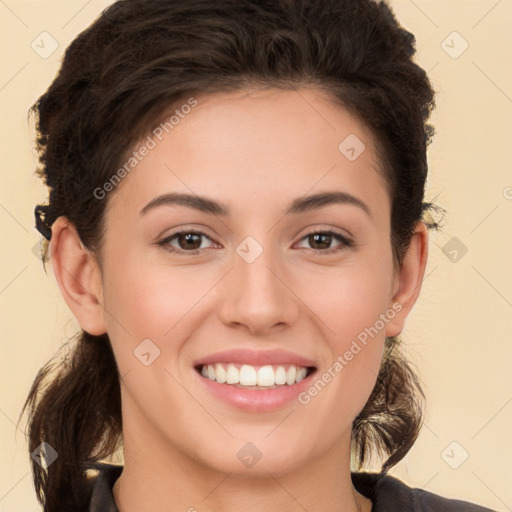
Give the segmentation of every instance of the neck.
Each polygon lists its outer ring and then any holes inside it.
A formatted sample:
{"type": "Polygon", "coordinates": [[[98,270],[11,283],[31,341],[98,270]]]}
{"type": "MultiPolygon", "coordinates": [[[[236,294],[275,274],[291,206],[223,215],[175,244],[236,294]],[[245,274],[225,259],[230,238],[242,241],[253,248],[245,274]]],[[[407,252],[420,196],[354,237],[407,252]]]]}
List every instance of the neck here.
{"type": "Polygon", "coordinates": [[[200,460],[193,457],[181,446],[173,445],[157,431],[146,424],[128,422],[123,424],[124,470],[113,486],[114,499],[120,512],[212,512],[220,510],[224,512],[266,512],[270,510],[289,512],[300,510],[331,512],[371,512],[371,501],[357,492],[353,486],[350,471],[350,432],[336,445],[331,447],[318,457],[298,462],[292,469],[278,466],[265,466],[265,456],[248,471],[241,463],[231,466],[217,456],[208,461],[208,454],[203,454],[200,460]],[[227,467],[227,472],[220,469],[227,467]]]}
{"type": "Polygon", "coordinates": [[[182,461],[179,452],[167,456],[166,460],[144,453],[136,455],[125,449],[125,462],[123,471],[113,488],[114,499],[120,512],[137,512],[146,511],[159,512],[212,512],[220,510],[227,512],[238,512],[242,510],[249,512],[261,512],[271,510],[279,510],[283,512],[294,512],[298,510],[344,512],[370,512],[371,501],[357,492],[353,486],[349,472],[344,472],[339,466],[340,459],[336,459],[335,467],[321,469],[324,461],[318,461],[305,470],[297,470],[284,475],[275,475],[270,472],[266,475],[250,476],[218,472],[200,467],[190,468],[196,464],[182,461]]]}

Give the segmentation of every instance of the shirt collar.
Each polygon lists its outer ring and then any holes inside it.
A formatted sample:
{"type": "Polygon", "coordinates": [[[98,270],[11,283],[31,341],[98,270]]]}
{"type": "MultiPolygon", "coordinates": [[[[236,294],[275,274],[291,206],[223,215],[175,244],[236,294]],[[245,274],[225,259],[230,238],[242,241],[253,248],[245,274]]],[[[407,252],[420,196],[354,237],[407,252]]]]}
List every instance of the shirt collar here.
{"type": "Polygon", "coordinates": [[[91,499],[88,510],[88,512],[120,512],[116,506],[113,495],[113,485],[123,470],[123,466],[103,463],[97,463],[93,468],[99,470],[99,474],[95,478],[92,490],[91,499]]]}
{"type": "MultiPolygon", "coordinates": [[[[411,489],[399,480],[391,476],[379,473],[360,472],[351,474],[353,483],[358,492],[372,501],[372,512],[385,512],[395,510],[412,510],[412,500],[411,489]]],[[[93,467],[99,470],[99,474],[95,477],[88,512],[119,512],[113,497],[113,485],[122,472],[124,466],[104,463],[98,463],[93,467]]]]}

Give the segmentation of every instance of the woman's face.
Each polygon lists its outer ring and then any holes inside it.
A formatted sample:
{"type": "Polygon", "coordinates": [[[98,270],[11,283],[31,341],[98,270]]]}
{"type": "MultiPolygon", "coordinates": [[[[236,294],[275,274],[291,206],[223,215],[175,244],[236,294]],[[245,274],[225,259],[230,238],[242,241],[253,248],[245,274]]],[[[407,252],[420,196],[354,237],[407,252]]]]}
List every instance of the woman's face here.
{"type": "Polygon", "coordinates": [[[379,168],[370,133],[360,122],[313,89],[240,92],[197,97],[195,107],[181,109],[178,123],[150,134],[155,145],[144,138],[138,147],[138,161],[108,199],[101,280],[101,310],[121,376],[125,456],[134,459],[150,456],[153,465],[164,464],[171,456],[182,464],[228,472],[283,473],[307,463],[310,470],[320,459],[348,457],[352,422],[367,401],[379,370],[385,337],[399,333],[406,312],[396,300],[401,278],[394,270],[390,240],[390,199],[379,168]],[[169,193],[190,197],[179,201],[154,200],[169,193]],[[337,194],[337,200],[307,200],[318,194],[337,194]],[[202,364],[211,363],[210,377],[201,375],[202,364]]]}

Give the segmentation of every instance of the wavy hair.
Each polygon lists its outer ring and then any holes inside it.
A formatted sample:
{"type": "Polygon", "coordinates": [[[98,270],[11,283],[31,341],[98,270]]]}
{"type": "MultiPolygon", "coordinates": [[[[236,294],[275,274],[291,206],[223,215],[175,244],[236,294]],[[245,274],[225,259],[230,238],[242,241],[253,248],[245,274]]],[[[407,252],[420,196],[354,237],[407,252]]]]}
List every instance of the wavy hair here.
{"type": "MultiPolygon", "coordinates": [[[[245,88],[277,88],[290,90],[307,85],[326,91],[333,104],[340,105],[362,121],[374,136],[381,170],[391,197],[391,242],[395,263],[400,265],[416,224],[434,205],[423,201],[428,166],[426,152],[434,131],[427,121],[434,106],[434,91],[425,71],[414,62],[415,37],[399,24],[387,3],[368,0],[137,0],[119,0],[110,6],[68,46],[55,80],[30,109],[36,118],[37,144],[40,164],[36,172],[49,189],[48,202],[35,207],[36,226],[46,239],[41,256],[45,265],[52,224],[58,216],[66,216],[75,226],[83,244],[101,258],[107,200],[94,200],[94,190],[107,182],[134,144],[160,120],[162,114],[194,94],[235,91],[245,88]]],[[[58,453],[58,459],[47,469],[31,460],[36,493],[46,512],[85,509],[90,483],[87,470],[96,462],[111,456],[122,443],[121,395],[118,369],[107,334],[96,336],[80,331],[67,358],[61,362],[49,361],[37,374],[20,416],[28,409],[29,452],[47,441],[58,453]]],[[[382,473],[402,459],[416,439],[421,426],[423,394],[418,378],[401,351],[399,338],[387,338],[381,369],[371,396],[353,424],[353,455],[359,469],[374,455],[384,458],[382,473]]],[[[426,225],[437,228],[433,220],[426,225]]]]}

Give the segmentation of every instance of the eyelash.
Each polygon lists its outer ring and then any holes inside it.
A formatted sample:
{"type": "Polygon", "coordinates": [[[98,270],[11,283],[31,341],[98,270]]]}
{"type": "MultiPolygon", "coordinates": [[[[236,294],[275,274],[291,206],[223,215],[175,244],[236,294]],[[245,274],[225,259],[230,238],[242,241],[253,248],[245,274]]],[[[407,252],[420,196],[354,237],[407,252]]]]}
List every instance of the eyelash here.
{"type": "MultiPolygon", "coordinates": [[[[317,255],[322,256],[339,252],[355,245],[353,241],[344,236],[332,229],[326,229],[322,230],[316,230],[307,234],[299,240],[301,241],[311,236],[318,234],[330,235],[341,242],[341,246],[335,248],[322,250],[320,249],[308,249],[314,251],[317,255]]],[[[172,253],[184,254],[193,256],[194,255],[198,255],[202,249],[197,249],[189,251],[174,248],[169,249],[171,240],[172,240],[181,234],[190,234],[199,235],[209,239],[213,242],[213,241],[205,232],[194,230],[183,229],[173,233],[157,243],[157,245],[172,253]]]]}

